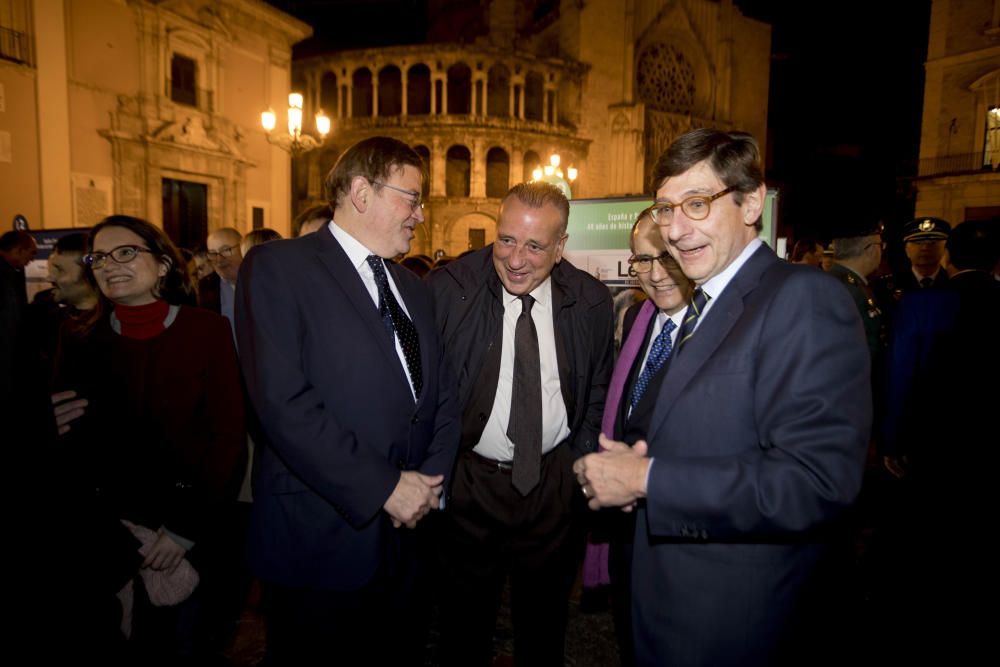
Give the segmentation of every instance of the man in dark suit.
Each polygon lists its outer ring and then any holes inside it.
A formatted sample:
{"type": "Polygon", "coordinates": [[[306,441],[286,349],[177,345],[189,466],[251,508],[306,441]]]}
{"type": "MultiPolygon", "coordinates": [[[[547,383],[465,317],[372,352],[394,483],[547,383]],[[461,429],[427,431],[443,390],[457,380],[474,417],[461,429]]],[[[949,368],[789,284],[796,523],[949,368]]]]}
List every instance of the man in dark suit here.
{"type": "MultiPolygon", "coordinates": [[[[696,287],[657,399],[647,438],[633,447],[602,437],[606,452],[585,457],[574,466],[591,507],[638,505],[633,568],[633,619],[638,665],[736,665],[817,664],[831,652],[828,644],[818,643],[817,615],[830,601],[819,598],[832,523],[852,503],[860,488],[871,418],[869,359],[860,318],[847,292],[825,273],[781,261],[757,237],[757,225],[766,195],[757,143],[747,134],[704,129],[682,134],[660,158],[653,173],[656,192],[654,218],[671,254],[696,287]]],[[[822,627],[831,642],[843,642],[834,627],[822,627]]]]}
{"type": "Polygon", "coordinates": [[[228,319],[235,332],[235,290],[240,266],[242,261],[241,242],[242,236],[238,230],[229,227],[218,229],[209,234],[206,242],[207,248],[206,255],[213,269],[212,273],[198,283],[198,305],[222,315],[228,319]]]}
{"type": "Polygon", "coordinates": [[[277,664],[309,664],[334,661],[343,664],[422,664],[423,607],[423,518],[439,505],[445,478],[452,468],[459,435],[452,383],[444,366],[428,290],[415,276],[384,260],[409,251],[416,224],[424,222],[421,203],[422,163],[418,153],[395,139],[376,136],[353,145],[340,158],[326,181],[335,215],[328,227],[306,237],[254,247],[244,262],[237,285],[237,328],[241,358],[249,394],[269,443],[258,448],[249,547],[250,566],[263,584],[263,605],[267,623],[269,660],[277,664]]]}
{"type": "MultiPolygon", "coordinates": [[[[693,285],[670,254],[648,209],[641,213],[633,227],[630,239],[632,254],[629,260],[629,274],[636,278],[647,299],[629,308],[623,321],[623,343],[610,384],[601,430],[630,445],[645,438],[656,402],[656,396],[677,338],[677,334],[693,290],[693,285]]],[[[623,667],[634,665],[631,616],[631,565],[635,527],[634,513],[613,513],[604,517],[610,525],[609,571],[612,589],[612,608],[623,667]]]]}
{"type": "Polygon", "coordinates": [[[993,618],[980,613],[977,606],[984,593],[997,589],[996,565],[984,528],[993,521],[998,453],[996,432],[997,380],[1000,376],[1000,285],[989,275],[1000,254],[990,239],[991,221],[965,221],[951,230],[944,263],[950,277],[944,288],[907,293],[899,305],[888,356],[888,412],[884,427],[886,452],[905,464],[903,482],[907,500],[902,510],[898,549],[888,560],[885,630],[899,640],[900,660],[925,660],[940,664],[973,664],[989,649],[993,618]],[[953,538],[927,539],[928,526],[947,525],[953,538]]]}
{"type": "Polygon", "coordinates": [[[442,611],[441,662],[466,667],[492,664],[492,638],[503,584],[510,574],[515,658],[518,665],[562,665],[569,593],[583,552],[584,536],[578,510],[582,508],[571,469],[573,459],[595,449],[612,361],[613,314],[610,293],[602,283],[562,260],[569,210],[568,201],[556,187],[545,183],[523,183],[512,188],[501,203],[495,243],[430,273],[438,325],[446,352],[458,376],[458,397],[463,410],[461,448],[441,528],[440,546],[446,588],[442,611]]]}

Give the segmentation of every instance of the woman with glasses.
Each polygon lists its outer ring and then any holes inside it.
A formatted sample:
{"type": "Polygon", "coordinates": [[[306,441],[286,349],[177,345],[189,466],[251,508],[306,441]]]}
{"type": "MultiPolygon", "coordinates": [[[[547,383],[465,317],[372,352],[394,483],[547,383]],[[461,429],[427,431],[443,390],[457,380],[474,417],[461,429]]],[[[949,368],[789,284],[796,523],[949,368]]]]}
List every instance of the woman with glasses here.
{"type": "MultiPolygon", "coordinates": [[[[117,594],[122,606],[122,632],[134,639],[130,648],[143,657],[174,657],[192,653],[193,623],[188,615],[197,604],[180,601],[194,586],[200,559],[212,550],[213,523],[224,500],[234,495],[245,455],[243,400],[237,360],[228,323],[219,315],[191,306],[191,280],[177,248],[160,229],[143,220],[126,216],[110,216],[91,229],[85,260],[102,294],[101,315],[85,336],[63,337],[56,365],[53,397],[65,455],[80,482],[77,511],[92,546],[87,558],[103,576],[96,577],[92,600],[104,610],[117,594]],[[119,520],[136,538],[121,533],[119,520]]],[[[201,586],[211,583],[201,571],[201,586]]]]}

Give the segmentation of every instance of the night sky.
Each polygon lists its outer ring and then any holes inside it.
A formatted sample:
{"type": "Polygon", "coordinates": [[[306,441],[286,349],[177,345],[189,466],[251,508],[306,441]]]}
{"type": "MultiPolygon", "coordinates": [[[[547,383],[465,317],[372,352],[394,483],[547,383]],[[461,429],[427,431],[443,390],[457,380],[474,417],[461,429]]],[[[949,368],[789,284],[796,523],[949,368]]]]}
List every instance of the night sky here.
{"type": "MultiPolygon", "coordinates": [[[[931,1],[841,0],[835,3],[814,3],[801,0],[734,0],[744,14],[772,25],[772,48],[767,151],[767,181],[780,190],[780,222],[781,234],[829,236],[832,231],[883,220],[891,229],[911,216],[914,202],[908,177],[916,173],[923,94],[923,66],[926,56],[931,1]]],[[[427,28],[426,0],[271,0],[274,5],[313,25],[317,36],[296,47],[295,56],[308,56],[332,47],[340,49],[424,42],[427,28]]],[[[469,0],[470,6],[479,6],[478,0],[469,0]]]]}

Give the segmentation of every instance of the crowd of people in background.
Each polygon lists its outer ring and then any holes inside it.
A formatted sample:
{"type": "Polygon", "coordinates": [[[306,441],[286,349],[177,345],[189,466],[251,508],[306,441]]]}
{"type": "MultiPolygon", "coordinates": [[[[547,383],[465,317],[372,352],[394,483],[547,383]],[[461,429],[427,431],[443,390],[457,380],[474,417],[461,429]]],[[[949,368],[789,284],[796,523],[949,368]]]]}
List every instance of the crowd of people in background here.
{"type": "Polygon", "coordinates": [[[48,578],[81,611],[71,651],[112,664],[210,664],[225,654],[254,581],[259,583],[269,666],[319,663],[490,665],[501,592],[510,585],[516,665],[563,665],[569,596],[583,564],[585,595],[607,580],[622,665],[844,664],[862,651],[874,658],[940,658],[955,664],[978,655],[989,629],[971,601],[993,582],[986,540],[997,436],[993,423],[1000,364],[1000,222],[917,217],[889,240],[880,222],[860,215],[840,226],[830,242],[799,238],[785,262],[757,238],[765,188],[757,142],[747,134],[705,129],[684,134],[658,159],[651,182],[654,204],[639,215],[630,234],[629,272],[639,287],[614,296],[596,279],[563,259],[570,205],[558,188],[539,182],[515,185],[500,202],[495,243],[457,256],[410,254],[415,227],[423,222],[421,157],[400,140],[374,136],[348,148],[326,178],[330,201],[297,215],[288,240],[272,229],[215,228],[200,248],[180,249],[154,223],[112,214],[88,231],[61,236],[48,258],[49,288],[27,303],[24,269],[38,249],[32,235],[18,230],[0,235],[0,399],[5,437],[49,454],[51,502],[59,511],[60,543],[79,545],[72,575],[53,571],[48,578]],[[906,267],[890,271],[886,249],[901,242],[906,267]],[[439,625],[434,655],[425,655],[431,618],[439,625]]]}

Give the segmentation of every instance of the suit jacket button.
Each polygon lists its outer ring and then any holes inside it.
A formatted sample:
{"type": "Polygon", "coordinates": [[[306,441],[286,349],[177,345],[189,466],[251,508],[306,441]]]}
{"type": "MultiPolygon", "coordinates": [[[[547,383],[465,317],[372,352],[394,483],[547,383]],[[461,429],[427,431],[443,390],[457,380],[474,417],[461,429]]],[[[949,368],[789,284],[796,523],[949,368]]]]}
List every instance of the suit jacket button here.
{"type": "Polygon", "coordinates": [[[479,416],[479,420],[482,424],[486,422],[488,418],[486,414],[480,412],[479,416]]]}
{"type": "Polygon", "coordinates": [[[397,465],[400,470],[405,470],[406,468],[406,462],[401,459],[397,461],[397,465]]]}
{"type": "Polygon", "coordinates": [[[419,419],[418,416],[414,415],[411,419],[411,424],[415,424],[418,423],[419,419]]]}

